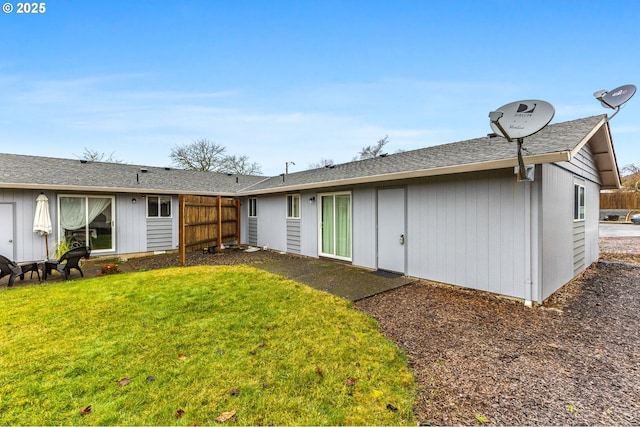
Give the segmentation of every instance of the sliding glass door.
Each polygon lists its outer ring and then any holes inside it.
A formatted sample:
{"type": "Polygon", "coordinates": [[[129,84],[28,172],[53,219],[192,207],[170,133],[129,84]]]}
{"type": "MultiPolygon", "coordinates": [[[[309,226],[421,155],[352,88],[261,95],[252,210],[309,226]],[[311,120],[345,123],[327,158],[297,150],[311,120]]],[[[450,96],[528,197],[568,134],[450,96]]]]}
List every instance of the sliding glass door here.
{"type": "Polygon", "coordinates": [[[332,257],[351,261],[351,192],[341,192],[343,193],[320,194],[319,214],[320,222],[320,255],[332,257]]]}
{"type": "Polygon", "coordinates": [[[81,246],[88,246],[94,251],[111,251],[115,249],[114,228],[114,214],[115,198],[111,196],[97,196],[66,195],[58,197],[59,209],[58,221],[59,239],[66,239],[72,247],[81,246]]]}

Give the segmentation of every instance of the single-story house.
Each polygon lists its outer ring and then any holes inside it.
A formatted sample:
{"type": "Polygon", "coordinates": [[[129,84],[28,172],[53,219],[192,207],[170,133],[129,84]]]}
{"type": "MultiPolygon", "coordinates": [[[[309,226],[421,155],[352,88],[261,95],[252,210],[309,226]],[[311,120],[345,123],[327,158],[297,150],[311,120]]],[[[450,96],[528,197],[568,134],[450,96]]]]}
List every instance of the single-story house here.
{"type": "Polygon", "coordinates": [[[231,195],[242,199],[241,242],[305,256],[334,258],[362,267],[384,270],[540,303],[598,259],[599,190],[620,187],[620,178],[606,114],[550,125],[524,141],[524,158],[526,165],[535,165],[533,181],[519,182],[513,168],[517,165],[516,144],[494,135],[273,177],[232,176],[158,168],[0,154],[0,217],[11,217],[0,231],[4,236],[9,222],[15,233],[12,246],[0,246],[0,252],[22,260],[41,258],[40,239],[30,231],[37,194],[43,192],[53,201],[54,233],[74,228],[74,224],[64,225],[65,211],[74,212],[73,204],[84,203],[86,215],[77,222],[99,221],[107,225],[96,234],[112,233],[110,244],[93,252],[128,254],[176,247],[176,198],[178,194],[231,195]],[[163,229],[162,239],[155,240],[158,227],[163,229]],[[145,203],[134,203],[145,195],[145,203]]]}

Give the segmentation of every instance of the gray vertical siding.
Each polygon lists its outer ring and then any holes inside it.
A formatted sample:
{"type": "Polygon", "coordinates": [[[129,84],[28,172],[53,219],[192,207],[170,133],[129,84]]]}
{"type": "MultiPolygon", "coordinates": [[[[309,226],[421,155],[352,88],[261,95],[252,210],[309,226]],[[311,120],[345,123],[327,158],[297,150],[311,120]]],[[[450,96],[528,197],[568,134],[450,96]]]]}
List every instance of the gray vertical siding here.
{"type": "MultiPolygon", "coordinates": [[[[46,254],[45,237],[33,233],[33,222],[35,213],[36,199],[41,191],[14,189],[0,189],[0,202],[13,204],[14,223],[13,254],[4,254],[12,258],[16,261],[28,261],[45,259],[46,254]]],[[[56,244],[57,234],[56,224],[57,220],[56,211],[56,193],[49,191],[43,191],[49,200],[53,230],[51,235],[48,238],[50,250],[56,244]]]]}
{"type": "Polygon", "coordinates": [[[408,185],[408,274],[416,277],[523,298],[527,297],[525,278],[525,232],[524,227],[527,202],[525,198],[524,184],[516,182],[512,169],[424,179],[420,184],[408,185]]]}
{"type": "Polygon", "coordinates": [[[545,299],[575,276],[574,267],[574,223],[573,219],[574,199],[574,175],[564,168],[550,164],[542,165],[543,177],[542,181],[541,232],[541,271],[542,277],[541,300],[545,299]]]}
{"type": "Polygon", "coordinates": [[[300,227],[301,245],[300,249],[302,255],[313,257],[318,257],[318,197],[316,192],[303,192],[301,195],[301,210],[300,227]]]}
{"type": "Polygon", "coordinates": [[[352,190],[352,264],[369,268],[377,268],[376,252],[377,241],[376,236],[376,187],[363,187],[352,190]]]}

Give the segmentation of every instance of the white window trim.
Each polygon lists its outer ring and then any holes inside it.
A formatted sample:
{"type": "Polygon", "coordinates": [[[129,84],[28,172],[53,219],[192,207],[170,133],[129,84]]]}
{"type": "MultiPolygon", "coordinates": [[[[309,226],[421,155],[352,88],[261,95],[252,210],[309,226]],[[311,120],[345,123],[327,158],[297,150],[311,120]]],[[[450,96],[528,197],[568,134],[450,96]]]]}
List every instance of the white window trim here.
{"type": "MultiPolygon", "coordinates": [[[[318,245],[318,252],[319,256],[346,261],[352,261],[353,257],[353,197],[351,191],[343,191],[339,192],[319,193],[317,195],[317,213],[318,245]],[[346,257],[322,252],[322,196],[330,196],[345,195],[345,194],[350,196],[351,220],[351,253],[349,257],[346,257]]],[[[334,213],[335,211],[335,203],[334,205],[334,213]]],[[[334,237],[334,245],[335,243],[335,235],[334,237]]]]}
{"type": "Polygon", "coordinates": [[[286,210],[287,208],[286,217],[288,219],[300,219],[301,217],[301,201],[300,194],[290,194],[286,196],[286,210]],[[292,202],[294,201],[293,200],[297,199],[298,212],[298,216],[290,216],[289,207],[289,198],[292,198],[292,202]]]}
{"type": "Polygon", "coordinates": [[[585,221],[586,213],[586,190],[584,185],[578,183],[574,183],[574,193],[573,208],[574,212],[573,221],[576,222],[580,222],[585,221]],[[580,205],[580,192],[582,192],[583,198],[583,203],[584,204],[580,205]],[[577,217],[576,219],[576,207],[577,209],[577,217]],[[580,207],[583,207],[581,212],[580,207]],[[576,188],[578,192],[576,193],[576,188]]]}
{"type": "Polygon", "coordinates": [[[248,198],[248,217],[251,218],[257,218],[257,198],[253,197],[249,197],[251,198],[248,198]],[[252,203],[253,205],[253,210],[252,207],[252,203]]]}
{"type": "MultiPolygon", "coordinates": [[[[117,233],[116,226],[116,196],[112,195],[86,194],[80,194],[74,193],[72,194],[58,194],[56,202],[57,206],[57,212],[60,213],[61,207],[61,198],[72,197],[89,199],[90,198],[107,198],[111,199],[111,208],[112,218],[111,222],[112,242],[112,247],[109,249],[95,249],[91,248],[93,254],[112,253],[117,249],[116,240],[117,233]]],[[[63,234],[59,213],[57,217],[57,239],[58,243],[61,243],[63,234]]],[[[85,212],[88,208],[88,203],[85,207],[85,212]]]]}
{"type": "Polygon", "coordinates": [[[173,218],[174,207],[173,198],[172,196],[151,194],[146,196],[145,200],[146,218],[173,218]],[[149,199],[152,197],[158,198],[158,216],[149,216],[149,199]],[[167,198],[170,203],[171,214],[168,216],[161,216],[161,207],[160,198],[167,198]]]}

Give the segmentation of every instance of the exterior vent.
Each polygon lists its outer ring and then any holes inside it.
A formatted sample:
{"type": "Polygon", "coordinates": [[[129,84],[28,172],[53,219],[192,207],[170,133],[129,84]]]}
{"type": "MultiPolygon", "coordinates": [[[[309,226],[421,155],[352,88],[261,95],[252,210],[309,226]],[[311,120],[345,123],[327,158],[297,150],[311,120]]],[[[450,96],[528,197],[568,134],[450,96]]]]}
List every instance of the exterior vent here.
{"type": "Polygon", "coordinates": [[[148,171],[149,170],[145,168],[141,168],[140,171],[142,173],[147,173],[148,171]]]}

